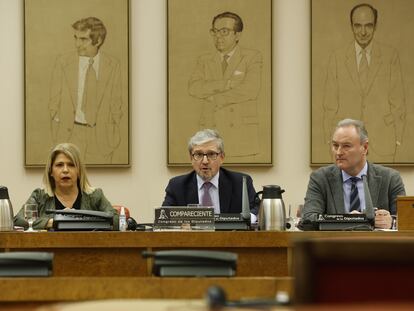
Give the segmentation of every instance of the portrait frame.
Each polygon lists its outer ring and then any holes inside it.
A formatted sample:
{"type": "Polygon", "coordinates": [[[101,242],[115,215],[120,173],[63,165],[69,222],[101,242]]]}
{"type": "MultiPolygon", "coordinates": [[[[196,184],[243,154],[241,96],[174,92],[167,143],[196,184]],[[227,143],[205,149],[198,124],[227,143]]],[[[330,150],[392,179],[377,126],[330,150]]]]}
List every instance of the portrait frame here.
{"type": "Polygon", "coordinates": [[[44,167],[49,154],[55,145],[66,142],[73,143],[78,146],[84,164],[89,167],[127,167],[131,165],[130,146],[130,0],[24,0],[24,167],[44,167]]]}
{"type": "MultiPolygon", "coordinates": [[[[414,166],[414,146],[409,143],[414,137],[414,104],[414,93],[409,87],[414,81],[414,63],[411,59],[414,52],[414,44],[405,39],[411,36],[410,31],[414,25],[411,17],[414,12],[414,3],[401,0],[389,2],[381,0],[372,0],[367,3],[376,10],[376,22],[368,39],[358,37],[357,29],[351,24],[351,10],[367,1],[345,0],[337,1],[311,0],[311,141],[310,166],[319,166],[332,163],[330,145],[333,132],[338,121],[347,118],[362,120],[367,130],[369,144],[368,161],[391,166],[414,166]],[[362,52],[367,49],[368,69],[366,78],[361,78],[359,71],[362,52]],[[365,49],[360,49],[360,44],[366,45],[365,49]]],[[[372,9],[365,7],[372,15],[375,22],[375,17],[372,9]]]]}
{"type": "MultiPolygon", "coordinates": [[[[191,164],[187,147],[188,139],[201,129],[209,128],[216,129],[223,138],[226,158],[225,166],[273,166],[272,129],[272,99],[272,33],[273,17],[271,0],[214,0],[210,1],[196,0],[166,0],[167,6],[167,121],[167,166],[187,166],[191,164]],[[213,38],[222,34],[211,35],[212,22],[214,17],[225,12],[236,13],[241,19],[244,27],[237,39],[237,44],[224,69],[218,64],[217,57],[224,48],[217,45],[213,38]],[[215,86],[207,86],[206,81],[212,82],[215,86]]],[[[236,31],[230,32],[228,40],[236,36],[236,31]]],[[[232,23],[234,18],[229,18],[232,23]]]]}

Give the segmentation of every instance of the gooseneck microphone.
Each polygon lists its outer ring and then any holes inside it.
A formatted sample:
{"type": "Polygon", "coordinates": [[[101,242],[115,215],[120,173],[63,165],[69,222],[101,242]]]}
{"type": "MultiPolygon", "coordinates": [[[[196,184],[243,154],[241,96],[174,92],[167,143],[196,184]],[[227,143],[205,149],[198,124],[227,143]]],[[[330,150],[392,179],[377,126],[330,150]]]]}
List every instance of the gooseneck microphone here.
{"type": "Polygon", "coordinates": [[[206,298],[207,306],[211,309],[218,309],[226,305],[227,302],[226,295],[224,291],[221,287],[217,286],[212,286],[210,287],[209,287],[206,294],[206,298]]]}
{"type": "Polygon", "coordinates": [[[237,307],[241,308],[244,307],[257,308],[261,308],[270,306],[285,305],[283,306],[289,305],[290,301],[286,293],[283,295],[278,295],[279,299],[257,299],[249,300],[231,301],[227,301],[226,294],[222,288],[218,286],[212,286],[208,288],[206,295],[207,305],[209,308],[209,310],[218,310],[224,307],[237,307]]]}
{"type": "Polygon", "coordinates": [[[375,221],[375,216],[374,209],[371,196],[370,193],[369,186],[368,188],[367,176],[365,175],[362,176],[364,190],[365,198],[365,213],[368,221],[373,225],[374,225],[375,221]]]}
{"type": "Polygon", "coordinates": [[[243,176],[242,183],[242,210],[241,215],[243,219],[244,220],[249,222],[250,225],[250,217],[251,219],[250,211],[249,196],[248,198],[247,183],[246,176],[243,176]]]}

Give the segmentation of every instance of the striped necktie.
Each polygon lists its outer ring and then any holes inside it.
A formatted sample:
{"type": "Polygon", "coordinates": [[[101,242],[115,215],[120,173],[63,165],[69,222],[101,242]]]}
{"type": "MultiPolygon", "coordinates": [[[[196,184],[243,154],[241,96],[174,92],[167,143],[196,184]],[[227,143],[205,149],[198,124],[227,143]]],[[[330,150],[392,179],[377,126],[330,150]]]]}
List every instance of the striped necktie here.
{"type": "Polygon", "coordinates": [[[351,182],[351,186],[350,201],[350,212],[355,211],[361,211],[360,208],[360,202],[359,197],[357,184],[358,180],[361,180],[357,177],[352,177],[350,178],[351,182]]]}

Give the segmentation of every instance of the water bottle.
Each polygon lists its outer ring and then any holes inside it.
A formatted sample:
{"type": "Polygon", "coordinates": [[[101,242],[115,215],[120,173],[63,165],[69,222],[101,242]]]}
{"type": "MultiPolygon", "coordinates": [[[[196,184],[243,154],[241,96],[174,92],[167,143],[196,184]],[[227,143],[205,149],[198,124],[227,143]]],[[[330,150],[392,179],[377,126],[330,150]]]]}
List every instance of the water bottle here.
{"type": "Polygon", "coordinates": [[[122,206],[120,211],[119,218],[119,231],[126,231],[127,229],[127,224],[125,212],[125,208],[122,206]]]}

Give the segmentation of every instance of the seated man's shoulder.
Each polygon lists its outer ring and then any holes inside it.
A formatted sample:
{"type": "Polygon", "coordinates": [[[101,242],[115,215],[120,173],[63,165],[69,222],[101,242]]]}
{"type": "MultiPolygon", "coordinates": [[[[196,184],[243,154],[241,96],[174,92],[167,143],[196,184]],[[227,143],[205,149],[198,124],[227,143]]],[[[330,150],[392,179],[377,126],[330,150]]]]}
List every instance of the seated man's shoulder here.
{"type": "Polygon", "coordinates": [[[233,171],[223,168],[220,169],[220,174],[222,174],[230,178],[239,179],[241,180],[243,176],[245,176],[249,178],[251,178],[250,175],[249,175],[245,173],[234,171],[233,171]]]}
{"type": "Polygon", "coordinates": [[[375,164],[371,163],[370,166],[372,167],[373,171],[377,173],[377,174],[388,175],[397,175],[401,174],[397,170],[390,167],[382,166],[384,165],[375,164]]]}
{"type": "Polygon", "coordinates": [[[195,176],[195,172],[193,171],[191,172],[186,174],[175,176],[170,179],[169,183],[184,183],[188,181],[189,180],[193,180],[191,179],[195,176]]]}
{"type": "Polygon", "coordinates": [[[329,174],[332,174],[339,170],[336,165],[332,164],[333,165],[324,166],[317,169],[312,172],[312,175],[317,176],[325,176],[329,174]]]}

